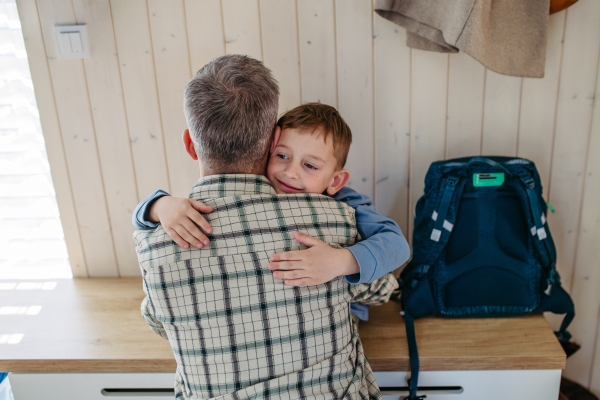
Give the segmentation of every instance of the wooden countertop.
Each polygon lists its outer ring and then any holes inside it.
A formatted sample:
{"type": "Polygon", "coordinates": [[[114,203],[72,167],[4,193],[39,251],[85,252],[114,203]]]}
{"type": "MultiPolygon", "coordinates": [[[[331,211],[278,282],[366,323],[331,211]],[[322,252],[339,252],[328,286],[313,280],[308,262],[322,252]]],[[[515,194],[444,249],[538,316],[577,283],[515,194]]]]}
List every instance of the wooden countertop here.
{"type": "MultiPolygon", "coordinates": [[[[175,372],[176,364],[168,342],[154,334],[145,323],[140,314],[140,305],[144,295],[140,278],[97,278],[91,279],[56,280],[57,286],[51,290],[21,288],[30,281],[19,281],[20,286],[7,285],[10,281],[0,281],[0,371],[23,372],[175,372]],[[19,334],[24,336],[15,344],[5,342],[18,340],[19,334]],[[41,306],[38,315],[34,306],[41,306]]],[[[524,317],[495,319],[455,319],[425,318],[416,321],[416,327],[422,370],[549,369],[563,369],[567,358],[542,315],[524,317]]],[[[400,306],[392,302],[382,306],[370,308],[370,322],[361,322],[360,335],[368,358],[375,371],[409,370],[409,364],[403,319],[399,314],[400,306]]]]}

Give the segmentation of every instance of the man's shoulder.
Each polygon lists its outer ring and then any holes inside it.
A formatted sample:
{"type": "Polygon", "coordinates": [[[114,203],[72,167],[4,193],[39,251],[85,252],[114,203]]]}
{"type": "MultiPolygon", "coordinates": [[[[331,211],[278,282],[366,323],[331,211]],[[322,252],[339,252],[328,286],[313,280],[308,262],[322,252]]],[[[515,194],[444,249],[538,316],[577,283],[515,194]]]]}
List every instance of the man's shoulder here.
{"type": "MultiPolygon", "coordinates": [[[[214,232],[207,235],[210,241],[209,247],[192,256],[202,258],[265,251],[271,254],[282,251],[291,246],[295,249],[301,246],[293,239],[293,232],[298,231],[320,239],[334,247],[347,246],[354,244],[358,237],[354,209],[343,203],[323,195],[302,193],[285,195],[269,194],[248,194],[200,200],[213,208],[213,212],[203,215],[212,227],[214,232]]],[[[155,262],[161,259],[165,262],[184,259],[190,251],[198,251],[193,249],[181,249],[172,241],[160,225],[153,229],[141,229],[134,232],[134,237],[138,259],[141,264],[155,262]]]]}
{"type": "Polygon", "coordinates": [[[204,215],[210,223],[225,218],[229,220],[254,221],[258,222],[263,220],[273,225],[282,225],[290,224],[294,225],[301,221],[306,225],[316,224],[335,221],[350,224],[353,228],[356,223],[355,216],[355,210],[344,202],[319,194],[300,193],[296,194],[259,194],[243,195],[212,199],[208,199],[204,202],[214,208],[212,213],[204,215]]]}

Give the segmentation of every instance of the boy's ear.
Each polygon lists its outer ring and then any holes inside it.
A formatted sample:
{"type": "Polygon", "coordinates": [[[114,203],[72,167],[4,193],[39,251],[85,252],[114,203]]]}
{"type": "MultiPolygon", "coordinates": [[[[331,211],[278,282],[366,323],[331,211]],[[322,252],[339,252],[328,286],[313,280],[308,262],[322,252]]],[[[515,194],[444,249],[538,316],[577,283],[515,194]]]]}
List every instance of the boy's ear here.
{"type": "Polygon", "coordinates": [[[186,151],[194,160],[198,160],[198,157],[193,143],[190,136],[189,129],[185,129],[183,133],[183,141],[186,151]]]}
{"type": "Polygon", "coordinates": [[[350,173],[347,169],[342,169],[337,171],[334,176],[331,184],[327,188],[326,190],[329,195],[333,195],[338,192],[341,188],[345,186],[348,181],[350,177],[350,173]]]}
{"type": "Polygon", "coordinates": [[[270,149],[269,153],[273,153],[277,145],[281,135],[281,128],[278,126],[277,125],[274,131],[270,149]]]}

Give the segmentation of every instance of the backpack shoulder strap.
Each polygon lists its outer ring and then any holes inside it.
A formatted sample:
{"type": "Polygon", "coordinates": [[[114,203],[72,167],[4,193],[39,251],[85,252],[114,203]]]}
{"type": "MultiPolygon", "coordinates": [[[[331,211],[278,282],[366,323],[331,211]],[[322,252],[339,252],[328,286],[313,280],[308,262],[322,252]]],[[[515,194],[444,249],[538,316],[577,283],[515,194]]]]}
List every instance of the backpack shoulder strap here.
{"type": "Polygon", "coordinates": [[[427,396],[417,396],[419,368],[419,359],[415,333],[414,320],[411,314],[405,313],[404,316],[407,339],[409,351],[410,365],[411,377],[409,381],[409,388],[410,392],[409,396],[405,397],[404,400],[423,400],[427,396]]]}
{"type": "MultiPolygon", "coordinates": [[[[560,279],[556,269],[556,263],[557,257],[555,248],[544,227],[545,222],[543,214],[539,206],[539,200],[538,195],[535,191],[535,180],[527,170],[523,170],[519,174],[520,179],[525,186],[531,209],[531,212],[534,219],[535,226],[532,231],[544,245],[550,264],[546,266],[548,275],[547,289],[544,292],[549,298],[552,294],[554,285],[558,285],[558,289],[566,295],[568,300],[563,300],[563,303],[568,303],[566,307],[566,314],[559,330],[555,333],[560,342],[570,342],[571,334],[566,330],[574,318],[575,314],[574,306],[572,301],[560,286],[560,279]]],[[[541,311],[553,311],[550,309],[541,311]]]]}

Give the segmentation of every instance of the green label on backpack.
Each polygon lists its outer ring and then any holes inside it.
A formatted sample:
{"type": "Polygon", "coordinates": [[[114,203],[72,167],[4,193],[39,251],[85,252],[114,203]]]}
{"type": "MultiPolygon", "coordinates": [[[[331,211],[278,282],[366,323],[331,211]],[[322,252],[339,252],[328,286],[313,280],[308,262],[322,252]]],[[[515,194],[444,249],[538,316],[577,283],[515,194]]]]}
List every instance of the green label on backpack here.
{"type": "Polygon", "coordinates": [[[505,177],[504,173],[482,173],[478,174],[473,174],[473,185],[476,187],[480,187],[501,186],[504,182],[505,177]]]}

